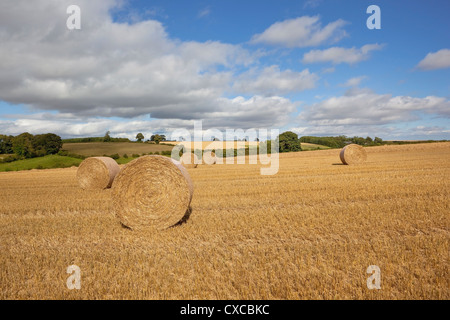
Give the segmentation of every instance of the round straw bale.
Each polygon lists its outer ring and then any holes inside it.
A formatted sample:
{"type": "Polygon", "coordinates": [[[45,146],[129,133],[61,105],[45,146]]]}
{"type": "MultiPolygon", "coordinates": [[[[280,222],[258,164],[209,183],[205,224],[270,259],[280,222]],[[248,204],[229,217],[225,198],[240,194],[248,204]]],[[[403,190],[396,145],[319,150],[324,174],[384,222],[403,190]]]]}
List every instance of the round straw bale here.
{"type": "Polygon", "coordinates": [[[111,191],[113,207],[116,216],[123,225],[134,230],[161,230],[172,226],[181,221],[188,212],[193,193],[193,185],[187,170],[177,161],[167,157],[155,155],[143,156],[128,163],[115,178],[111,191]]]}
{"type": "Polygon", "coordinates": [[[180,161],[186,169],[187,168],[197,168],[198,164],[199,163],[198,158],[194,153],[190,152],[184,152],[180,159],[180,161]]]}
{"type": "Polygon", "coordinates": [[[349,144],[342,149],[340,153],[340,158],[343,164],[348,165],[352,165],[361,164],[365,162],[367,158],[367,155],[365,150],[362,146],[355,144],[349,144]]]}
{"type": "Polygon", "coordinates": [[[203,160],[205,164],[212,165],[216,164],[217,160],[217,158],[215,152],[210,150],[208,150],[203,153],[203,160]]]}
{"type": "Polygon", "coordinates": [[[82,189],[101,189],[110,188],[116,175],[120,172],[120,167],[114,159],[107,157],[91,157],[84,160],[80,165],[77,170],[77,178],[79,185],[82,189]]]}

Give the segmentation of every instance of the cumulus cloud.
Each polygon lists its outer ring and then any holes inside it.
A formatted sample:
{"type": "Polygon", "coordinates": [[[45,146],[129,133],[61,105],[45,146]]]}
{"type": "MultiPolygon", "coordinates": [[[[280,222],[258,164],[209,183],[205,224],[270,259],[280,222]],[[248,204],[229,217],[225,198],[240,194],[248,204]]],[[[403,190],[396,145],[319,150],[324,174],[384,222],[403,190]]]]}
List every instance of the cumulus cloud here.
{"type": "Polygon", "coordinates": [[[338,64],[342,63],[353,64],[366,60],[370,57],[370,52],[376,50],[381,50],[384,45],[376,44],[369,44],[363,46],[359,49],[354,47],[351,48],[333,47],[323,50],[312,50],[304,54],[303,59],[303,63],[318,63],[331,62],[334,64],[338,64]]]}
{"type": "Polygon", "coordinates": [[[442,49],[438,51],[433,53],[428,53],[425,58],[421,61],[419,63],[416,67],[422,70],[434,70],[441,69],[450,68],[450,49],[442,49]]]}
{"type": "Polygon", "coordinates": [[[279,66],[274,65],[261,69],[263,70],[253,69],[240,75],[234,83],[233,89],[240,93],[255,93],[268,96],[284,94],[294,92],[300,92],[309,89],[315,88],[319,77],[316,73],[311,73],[307,68],[300,72],[289,70],[280,70],[279,66]]]}
{"type": "Polygon", "coordinates": [[[450,130],[447,128],[440,126],[416,126],[411,130],[413,134],[414,135],[419,136],[423,136],[423,135],[427,136],[446,135],[450,135],[450,130]]]}
{"type": "Polygon", "coordinates": [[[299,48],[304,47],[317,46],[326,43],[332,43],[340,40],[347,35],[343,27],[348,23],[340,19],[330,23],[323,27],[322,26],[319,16],[303,16],[294,19],[290,19],[274,23],[262,33],[254,35],[251,40],[251,43],[256,44],[266,44],[275,46],[279,46],[291,48],[297,47],[299,48]]]}
{"type": "Polygon", "coordinates": [[[338,97],[333,97],[312,105],[305,107],[299,116],[299,120],[306,121],[310,124],[318,126],[334,126],[381,125],[393,123],[411,121],[420,119],[418,113],[423,113],[439,115],[443,117],[450,117],[450,100],[442,97],[430,96],[423,98],[419,98],[407,96],[393,96],[389,94],[377,94],[367,89],[359,89],[355,88],[348,91],[346,95],[338,97]]]}
{"type": "MultiPolygon", "coordinates": [[[[122,2],[113,0],[101,1],[81,0],[77,2],[81,9],[81,30],[68,30],[66,26],[66,7],[73,3],[69,0],[37,0],[33,2],[17,0],[13,1],[2,1],[0,5],[0,20],[2,24],[0,36],[0,100],[13,104],[22,104],[37,110],[55,111],[88,120],[80,123],[74,123],[72,131],[64,128],[68,123],[61,120],[48,120],[63,123],[54,128],[71,135],[79,133],[94,134],[84,125],[88,123],[102,133],[110,123],[91,120],[100,117],[120,117],[132,119],[144,115],[152,118],[185,120],[204,119],[206,124],[214,125],[225,124],[232,126],[269,126],[276,125],[288,119],[287,114],[293,110],[293,103],[287,99],[282,98],[275,92],[272,98],[265,90],[269,80],[263,78],[269,75],[279,76],[272,84],[281,92],[292,89],[286,82],[285,78],[293,80],[299,90],[313,86],[314,76],[307,71],[296,73],[290,70],[264,69],[259,78],[259,85],[245,88],[244,77],[241,84],[250,98],[223,98],[232,87],[236,70],[246,70],[256,61],[255,55],[241,46],[214,41],[201,42],[172,39],[158,20],[145,20],[132,23],[120,23],[112,21],[109,11],[117,8],[122,2]]],[[[51,125],[42,119],[24,119],[13,123],[23,129],[44,128],[51,125]]]]}
{"type": "Polygon", "coordinates": [[[156,133],[163,133],[170,135],[175,129],[184,128],[191,131],[195,120],[202,120],[203,129],[213,128],[224,130],[228,128],[240,128],[245,130],[255,128],[281,127],[288,122],[290,114],[296,110],[297,104],[285,98],[277,96],[266,97],[260,96],[254,96],[248,99],[239,96],[232,99],[222,97],[212,101],[210,105],[205,107],[206,112],[191,112],[188,119],[184,114],[176,118],[158,119],[143,119],[142,117],[135,119],[122,120],[93,117],[82,117],[68,113],[50,113],[44,112],[25,115],[14,115],[4,116],[5,120],[0,120],[0,132],[16,135],[26,131],[35,134],[45,132],[55,132],[64,137],[89,136],[102,136],[109,130],[113,136],[127,137],[133,139],[137,132],[141,132],[146,136],[156,133]]]}
{"type": "Polygon", "coordinates": [[[45,119],[38,116],[34,119],[31,117],[22,118],[14,120],[0,120],[0,131],[15,135],[19,134],[23,132],[28,132],[34,134],[39,134],[45,132],[56,132],[63,137],[75,137],[98,136],[103,136],[108,130],[115,137],[124,137],[134,140],[137,132],[142,132],[147,139],[154,133],[169,132],[181,126],[191,126],[192,121],[184,120],[141,120],[123,121],[108,119],[87,118],[82,120],[78,119],[55,119],[51,117],[45,119]]]}
{"type": "Polygon", "coordinates": [[[208,127],[222,128],[235,127],[244,129],[255,128],[282,127],[289,120],[290,113],[296,111],[297,103],[292,102],[286,98],[278,96],[265,97],[261,96],[254,96],[248,99],[239,96],[232,99],[222,98],[218,98],[216,111],[211,113],[205,121],[208,127]]]}

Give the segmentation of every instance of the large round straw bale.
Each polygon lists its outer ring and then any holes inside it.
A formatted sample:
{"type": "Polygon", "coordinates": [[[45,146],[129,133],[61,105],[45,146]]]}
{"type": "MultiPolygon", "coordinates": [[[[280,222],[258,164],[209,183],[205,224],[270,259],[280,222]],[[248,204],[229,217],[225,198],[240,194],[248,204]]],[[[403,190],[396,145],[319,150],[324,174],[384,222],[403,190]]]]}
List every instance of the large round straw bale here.
{"type": "Polygon", "coordinates": [[[342,149],[340,153],[340,158],[343,164],[348,165],[352,165],[361,164],[365,162],[367,158],[367,155],[365,150],[362,146],[355,144],[349,144],[342,149]]]}
{"type": "Polygon", "coordinates": [[[115,178],[111,192],[114,211],[116,216],[124,226],[134,230],[158,230],[165,229],[174,225],[181,221],[189,211],[189,207],[193,194],[193,185],[187,170],[177,161],[167,157],[155,155],[143,156],[128,163],[115,178]]]}
{"type": "Polygon", "coordinates": [[[180,161],[186,169],[187,168],[197,168],[198,164],[199,163],[198,158],[194,153],[190,152],[186,152],[181,156],[180,161]]]}
{"type": "Polygon", "coordinates": [[[112,184],[115,177],[120,171],[120,167],[114,159],[107,157],[91,157],[84,160],[80,165],[77,170],[77,178],[79,185],[82,189],[103,189],[111,187],[112,184]]]}
{"type": "Polygon", "coordinates": [[[216,155],[214,151],[213,151],[208,150],[203,153],[203,160],[205,164],[212,165],[216,164],[217,160],[217,159],[216,155]]]}

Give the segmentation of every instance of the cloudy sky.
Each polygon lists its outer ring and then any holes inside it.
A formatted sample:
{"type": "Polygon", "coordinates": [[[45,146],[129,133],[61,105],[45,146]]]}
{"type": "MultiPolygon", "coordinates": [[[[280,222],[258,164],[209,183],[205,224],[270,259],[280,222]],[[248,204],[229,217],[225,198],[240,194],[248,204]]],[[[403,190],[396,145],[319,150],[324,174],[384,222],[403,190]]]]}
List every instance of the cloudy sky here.
{"type": "Polygon", "coordinates": [[[203,129],[268,129],[291,130],[301,135],[343,135],[376,136],[386,139],[450,139],[450,18],[450,2],[446,0],[419,1],[411,0],[273,0],[191,0],[152,1],[114,0],[0,0],[0,133],[16,135],[26,131],[34,134],[52,132],[64,137],[103,136],[107,130],[114,136],[134,138],[139,131],[148,138],[151,133],[170,133],[177,128],[191,129],[195,120],[203,120],[203,129]],[[366,23],[370,15],[365,11],[373,3],[381,8],[381,29],[368,29],[366,23]],[[81,29],[69,30],[67,26],[69,4],[81,8],[81,29]]]}

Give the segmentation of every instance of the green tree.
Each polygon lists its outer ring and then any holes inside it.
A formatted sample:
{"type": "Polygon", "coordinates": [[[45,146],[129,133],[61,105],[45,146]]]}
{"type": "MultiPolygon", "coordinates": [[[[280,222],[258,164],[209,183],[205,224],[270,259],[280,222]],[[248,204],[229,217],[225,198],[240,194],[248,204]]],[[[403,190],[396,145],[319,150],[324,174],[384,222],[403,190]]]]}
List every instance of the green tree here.
{"type": "Polygon", "coordinates": [[[43,134],[34,136],[32,145],[34,150],[38,156],[53,154],[57,154],[62,147],[63,143],[61,137],[55,134],[51,133],[46,133],[48,134],[43,134]]]}
{"type": "Polygon", "coordinates": [[[156,144],[159,144],[162,139],[162,137],[161,136],[157,134],[156,136],[155,134],[154,140],[156,144]]]}
{"type": "Polygon", "coordinates": [[[13,136],[1,135],[0,136],[0,154],[13,154],[12,143],[13,136]]]}
{"type": "Polygon", "coordinates": [[[14,153],[21,157],[27,158],[35,156],[35,152],[33,146],[33,135],[27,132],[26,132],[17,136],[12,139],[12,149],[14,153]]]}
{"type": "Polygon", "coordinates": [[[352,139],[352,142],[359,145],[365,145],[366,140],[364,138],[356,136],[355,135],[352,139]]]}
{"type": "Polygon", "coordinates": [[[52,133],[49,133],[45,135],[46,137],[46,143],[45,147],[47,154],[56,154],[61,150],[63,143],[61,137],[57,135],[52,133]]]}
{"type": "Polygon", "coordinates": [[[110,142],[111,140],[110,131],[107,131],[103,139],[103,142],[110,142]]]}
{"type": "Polygon", "coordinates": [[[378,145],[382,144],[383,142],[383,140],[381,138],[377,137],[374,138],[374,143],[378,145]]]}
{"type": "Polygon", "coordinates": [[[155,134],[151,136],[150,140],[155,142],[157,144],[161,143],[159,142],[161,141],[165,141],[165,135],[163,135],[155,134]]]}
{"type": "Polygon", "coordinates": [[[144,135],[142,133],[138,133],[136,137],[136,138],[138,142],[142,142],[143,138],[144,140],[144,135]]]}
{"type": "Polygon", "coordinates": [[[293,132],[289,131],[288,131],[279,135],[279,148],[280,152],[290,152],[301,151],[300,138],[299,140],[298,135],[293,132]]]}

